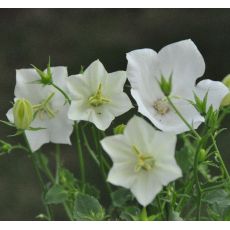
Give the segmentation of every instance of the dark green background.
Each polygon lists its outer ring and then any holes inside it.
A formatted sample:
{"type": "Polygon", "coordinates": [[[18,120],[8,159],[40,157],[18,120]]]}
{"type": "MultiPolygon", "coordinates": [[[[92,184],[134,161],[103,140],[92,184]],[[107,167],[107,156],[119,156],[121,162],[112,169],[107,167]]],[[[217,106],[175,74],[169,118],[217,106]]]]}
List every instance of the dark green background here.
{"type": "MultiPolygon", "coordinates": [[[[86,66],[99,57],[109,72],[126,68],[125,53],[140,48],[151,48],[158,50],[167,44],[181,40],[191,38],[197,45],[206,60],[206,71],[205,76],[214,80],[221,79],[230,72],[230,10],[223,9],[123,9],[21,9],[0,9],[0,118],[5,120],[5,114],[10,107],[10,103],[13,99],[13,92],[15,84],[15,69],[28,67],[31,63],[44,68],[50,54],[53,65],[63,65],[68,66],[70,75],[79,72],[80,65],[86,66]]],[[[0,157],[0,220],[31,220],[43,210],[40,201],[40,190],[29,160],[24,156],[23,152],[18,151],[13,154],[0,157]]],[[[77,174],[78,167],[75,163],[75,155],[70,147],[62,147],[64,164],[77,174]]],[[[228,130],[218,141],[228,167],[230,162],[229,151],[229,143],[230,137],[228,130]]],[[[87,161],[87,178],[95,184],[100,182],[101,178],[93,164],[87,161]]],[[[0,138],[15,143],[19,141],[14,138],[9,139],[5,137],[14,131],[0,125],[0,138]]],[[[54,146],[48,146],[49,156],[53,157],[54,146]]],[[[225,121],[225,127],[229,123],[229,119],[225,121]]],[[[61,214],[58,219],[63,219],[61,214]]]]}

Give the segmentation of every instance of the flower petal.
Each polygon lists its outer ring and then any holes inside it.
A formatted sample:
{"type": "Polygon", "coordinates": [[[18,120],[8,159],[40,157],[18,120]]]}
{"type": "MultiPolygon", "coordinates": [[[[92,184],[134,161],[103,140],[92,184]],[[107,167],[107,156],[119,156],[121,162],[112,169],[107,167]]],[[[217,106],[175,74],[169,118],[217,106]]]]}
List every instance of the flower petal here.
{"type": "Polygon", "coordinates": [[[136,158],[134,153],[132,153],[132,151],[131,146],[126,142],[124,137],[122,136],[124,135],[117,135],[113,136],[107,137],[100,142],[102,146],[105,151],[111,158],[114,163],[128,163],[133,160],[135,164],[136,158]]]}
{"type": "Polygon", "coordinates": [[[197,78],[201,77],[204,73],[205,69],[205,63],[203,58],[201,54],[192,40],[188,39],[171,44],[166,46],[159,51],[158,55],[160,66],[160,71],[165,77],[169,77],[171,73],[173,75],[172,80],[172,93],[175,97],[176,95],[183,96],[187,98],[188,96],[192,95],[192,90],[187,88],[193,87],[197,78]]]}
{"type": "Polygon", "coordinates": [[[107,109],[115,116],[119,116],[130,110],[132,108],[133,108],[132,104],[129,98],[124,92],[120,92],[120,93],[115,94],[111,96],[111,102],[110,102],[107,104],[106,105],[107,109]]]}
{"type": "Polygon", "coordinates": [[[49,134],[49,140],[54,143],[65,144],[71,144],[70,137],[73,130],[73,123],[72,121],[68,119],[67,114],[68,108],[69,110],[69,105],[66,105],[62,107],[55,116],[55,117],[49,120],[48,121],[46,127],[47,127],[47,131],[49,134]]]}
{"type": "Polygon", "coordinates": [[[130,187],[133,183],[136,177],[134,170],[135,165],[133,165],[129,163],[115,163],[111,169],[110,169],[107,180],[108,181],[113,184],[119,186],[125,187],[126,188],[130,188],[130,187]]]}
{"type": "Polygon", "coordinates": [[[46,129],[41,129],[43,130],[31,131],[26,130],[25,133],[29,143],[30,147],[32,151],[33,152],[37,151],[41,146],[47,143],[49,143],[50,139],[49,141],[49,135],[46,129]]]}
{"type": "Polygon", "coordinates": [[[99,60],[97,60],[90,64],[90,66],[84,71],[83,76],[83,77],[87,77],[89,83],[90,91],[95,93],[97,91],[99,84],[104,82],[105,79],[108,74],[103,65],[99,60]]]}
{"type": "Polygon", "coordinates": [[[158,61],[157,54],[154,50],[148,49],[142,49],[138,50],[135,50],[126,54],[128,55],[126,55],[128,61],[127,70],[127,77],[131,84],[133,90],[139,91],[137,92],[142,95],[142,98],[150,103],[159,98],[163,98],[163,94],[155,77],[159,72],[158,65],[159,67],[158,61]]]}
{"type": "Polygon", "coordinates": [[[198,97],[203,100],[206,94],[207,93],[208,93],[207,106],[207,108],[212,105],[215,110],[218,110],[223,99],[229,92],[229,90],[223,83],[218,81],[214,81],[207,79],[208,80],[203,80],[198,83],[195,89],[195,92],[198,97]]]}
{"type": "Polygon", "coordinates": [[[131,191],[134,195],[138,201],[141,205],[146,206],[151,203],[157,194],[161,191],[162,187],[162,185],[159,180],[154,174],[147,172],[142,171],[138,176],[131,186],[131,191]]]}

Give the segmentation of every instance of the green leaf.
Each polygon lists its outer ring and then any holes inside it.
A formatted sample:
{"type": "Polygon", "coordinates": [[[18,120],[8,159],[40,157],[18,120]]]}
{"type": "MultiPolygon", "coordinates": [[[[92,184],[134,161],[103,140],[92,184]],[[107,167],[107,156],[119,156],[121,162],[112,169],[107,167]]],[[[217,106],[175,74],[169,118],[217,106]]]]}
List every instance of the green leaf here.
{"type": "Polygon", "coordinates": [[[180,217],[180,213],[175,211],[171,211],[169,215],[169,220],[172,221],[181,221],[184,220],[180,217]]]}
{"type": "Polygon", "coordinates": [[[206,202],[210,204],[217,204],[217,205],[222,207],[226,206],[230,206],[230,196],[229,192],[228,192],[223,189],[221,189],[212,191],[206,193],[203,199],[206,202]]]}
{"type": "Polygon", "coordinates": [[[58,204],[62,203],[66,201],[68,197],[68,192],[60,185],[55,185],[51,187],[48,191],[45,196],[45,203],[48,204],[58,204]]]}
{"type": "Polygon", "coordinates": [[[129,207],[125,207],[120,216],[121,219],[124,220],[129,221],[133,220],[134,221],[138,221],[140,216],[141,211],[138,207],[134,206],[127,206],[129,207]]]}
{"type": "Polygon", "coordinates": [[[74,218],[76,218],[78,220],[89,220],[96,221],[103,220],[105,217],[104,209],[102,207],[99,202],[96,198],[85,194],[79,193],[78,193],[76,197],[74,208],[74,218]]]}
{"type": "Polygon", "coordinates": [[[118,207],[125,207],[123,206],[127,203],[126,202],[132,199],[132,196],[129,190],[122,188],[119,189],[111,194],[111,195],[113,206],[118,207]]]}
{"type": "Polygon", "coordinates": [[[194,157],[190,149],[186,148],[187,147],[182,147],[180,150],[176,151],[176,158],[177,162],[181,169],[182,169],[183,173],[187,173],[191,168],[193,165],[193,159],[194,157]]]}

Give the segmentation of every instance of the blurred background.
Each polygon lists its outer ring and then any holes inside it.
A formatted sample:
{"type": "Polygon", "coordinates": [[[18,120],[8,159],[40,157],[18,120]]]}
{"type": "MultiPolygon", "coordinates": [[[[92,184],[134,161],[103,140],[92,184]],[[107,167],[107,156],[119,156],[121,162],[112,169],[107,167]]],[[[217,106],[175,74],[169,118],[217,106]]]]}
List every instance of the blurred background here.
{"type": "MultiPolygon", "coordinates": [[[[191,38],[196,44],[203,55],[206,62],[206,70],[205,77],[215,80],[221,80],[226,74],[230,73],[230,10],[226,9],[95,9],[0,9],[0,119],[6,119],[5,115],[10,107],[14,96],[15,76],[15,68],[29,68],[31,63],[44,69],[50,55],[53,66],[60,65],[68,66],[69,74],[79,73],[81,64],[86,67],[97,58],[101,60],[109,72],[126,69],[126,61],[125,54],[132,50],[140,48],[152,48],[157,51],[167,44],[181,40],[191,38]]],[[[40,199],[40,190],[30,162],[22,151],[17,151],[11,154],[0,157],[0,220],[33,220],[35,216],[43,211],[40,199]]],[[[75,156],[71,147],[62,146],[62,156],[65,164],[77,176],[79,167],[75,163],[75,156]]],[[[227,131],[219,137],[218,142],[227,165],[230,166],[229,144],[230,136],[230,131],[227,131]]],[[[97,171],[94,164],[87,158],[87,179],[100,187],[100,175],[97,171]]],[[[19,143],[21,139],[13,138],[6,138],[14,131],[0,124],[0,139],[13,143],[19,143]]],[[[48,145],[44,149],[51,158],[54,150],[52,145],[48,145]]],[[[225,119],[223,126],[230,128],[229,123],[230,119],[225,119]]],[[[59,219],[62,219],[61,213],[59,219]]]]}

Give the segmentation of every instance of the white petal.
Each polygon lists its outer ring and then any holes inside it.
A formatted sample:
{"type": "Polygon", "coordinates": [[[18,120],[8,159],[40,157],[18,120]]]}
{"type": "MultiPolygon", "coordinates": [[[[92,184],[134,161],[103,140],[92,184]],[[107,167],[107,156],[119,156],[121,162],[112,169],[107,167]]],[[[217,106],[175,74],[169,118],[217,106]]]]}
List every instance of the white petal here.
{"type": "Polygon", "coordinates": [[[142,98],[150,103],[155,100],[163,97],[163,93],[162,93],[158,83],[155,76],[159,73],[159,69],[158,68],[159,66],[158,61],[157,54],[154,50],[148,49],[141,49],[139,50],[135,50],[127,54],[128,65],[127,66],[127,77],[131,84],[133,90],[137,90],[142,96],[142,98]]]}
{"type": "Polygon", "coordinates": [[[104,86],[105,90],[104,91],[105,95],[109,95],[115,93],[113,92],[118,93],[123,92],[124,86],[125,83],[127,78],[126,77],[126,72],[124,71],[115,71],[117,72],[109,73],[108,75],[104,84],[105,84],[104,86]]]}
{"type": "Polygon", "coordinates": [[[28,100],[33,104],[37,104],[40,103],[42,98],[47,98],[49,95],[51,88],[51,86],[43,87],[39,84],[34,82],[36,81],[40,79],[40,78],[34,69],[19,69],[21,70],[16,70],[16,77],[15,96],[18,98],[24,98],[28,100]]]}
{"type": "Polygon", "coordinates": [[[30,147],[32,151],[33,152],[37,151],[41,146],[47,143],[49,143],[50,139],[49,141],[49,135],[46,129],[41,129],[43,130],[33,131],[25,131],[26,136],[30,145],[30,147]]]}
{"type": "Polygon", "coordinates": [[[84,101],[80,100],[81,101],[72,101],[71,104],[68,114],[69,119],[74,120],[80,121],[81,120],[89,121],[95,124],[98,129],[103,130],[107,129],[110,125],[112,121],[115,117],[111,112],[106,109],[106,105],[103,105],[98,107],[94,107],[90,106],[86,103],[84,101]]]}
{"type": "Polygon", "coordinates": [[[155,128],[152,126],[146,121],[144,119],[137,116],[133,116],[135,117],[131,118],[127,124],[127,125],[124,132],[124,136],[131,146],[135,145],[136,147],[141,148],[141,151],[146,153],[150,153],[152,150],[152,146],[147,143],[151,143],[155,136],[156,132],[155,128]]]}
{"type": "Polygon", "coordinates": [[[169,77],[172,72],[173,76],[172,81],[173,90],[172,94],[174,95],[183,96],[187,96],[192,94],[192,92],[189,88],[194,86],[196,79],[200,77],[204,74],[205,68],[205,63],[203,58],[201,54],[192,40],[188,39],[168,45],[163,48],[159,51],[158,55],[160,66],[161,73],[166,77],[169,77]]]}
{"type": "Polygon", "coordinates": [[[103,65],[99,60],[97,60],[90,64],[90,66],[84,71],[83,76],[84,77],[85,77],[89,80],[87,80],[89,83],[90,91],[95,94],[97,90],[100,83],[103,85],[104,82],[106,77],[108,74],[103,65]]]}
{"type": "Polygon", "coordinates": [[[138,201],[141,205],[146,206],[151,203],[157,194],[161,191],[162,187],[162,185],[159,180],[153,173],[142,171],[138,176],[131,186],[131,191],[134,195],[138,201]]]}
{"type": "Polygon", "coordinates": [[[68,77],[68,74],[67,67],[61,66],[57,66],[59,67],[51,67],[51,71],[53,80],[55,84],[59,86],[61,89],[65,91],[66,89],[66,81],[68,77]]]}
{"type": "Polygon", "coordinates": [[[229,90],[223,83],[218,81],[214,81],[207,79],[208,80],[203,80],[198,83],[195,90],[196,95],[202,99],[205,97],[206,93],[208,93],[207,106],[207,108],[212,105],[215,110],[218,110],[222,100],[229,92],[229,90]]]}
{"type": "Polygon", "coordinates": [[[67,114],[68,108],[69,110],[69,105],[66,105],[61,108],[61,109],[55,116],[55,117],[47,121],[47,130],[49,134],[49,138],[51,142],[61,144],[71,144],[70,139],[71,134],[73,130],[73,123],[72,121],[68,119],[67,114]]]}
{"type": "Polygon", "coordinates": [[[101,130],[105,130],[109,127],[111,123],[115,118],[115,117],[111,112],[106,109],[106,106],[101,106],[97,108],[96,107],[94,111],[93,109],[90,115],[89,120],[90,121],[95,124],[96,127],[101,130]]]}
{"type": "Polygon", "coordinates": [[[82,99],[86,100],[87,99],[91,96],[92,96],[93,92],[90,91],[90,89],[89,85],[87,81],[88,79],[84,76],[81,74],[77,74],[79,75],[73,75],[68,78],[67,82],[67,86],[72,99],[74,100],[77,99],[82,99]]]}
{"type": "MultiPolygon", "coordinates": [[[[175,159],[176,158],[173,158],[169,160],[160,161],[162,162],[157,162],[155,167],[155,176],[158,178],[162,185],[166,186],[168,183],[173,181],[181,177],[182,177],[182,172],[177,163],[175,159]]],[[[165,153],[166,155],[168,154],[166,153],[165,153]]]]}
{"type": "Polygon", "coordinates": [[[126,188],[130,188],[130,187],[133,183],[136,177],[136,174],[134,170],[135,167],[136,166],[129,163],[115,163],[111,169],[110,169],[107,180],[108,181],[113,184],[119,186],[125,187],[126,188]]]}
{"type": "Polygon", "coordinates": [[[124,92],[120,92],[120,93],[115,94],[111,96],[110,101],[111,99],[111,102],[105,105],[107,109],[108,110],[115,116],[119,116],[130,110],[132,108],[133,108],[132,104],[129,98],[124,92]]]}
{"type": "Polygon", "coordinates": [[[134,153],[132,151],[132,146],[129,145],[126,141],[123,135],[114,135],[116,136],[112,136],[104,138],[101,142],[101,144],[106,153],[109,155],[114,163],[127,163],[131,162],[135,163],[136,162],[136,158],[134,153]]]}
{"type": "Polygon", "coordinates": [[[14,123],[13,109],[12,107],[7,113],[6,116],[8,120],[12,123],[14,123]]]}

